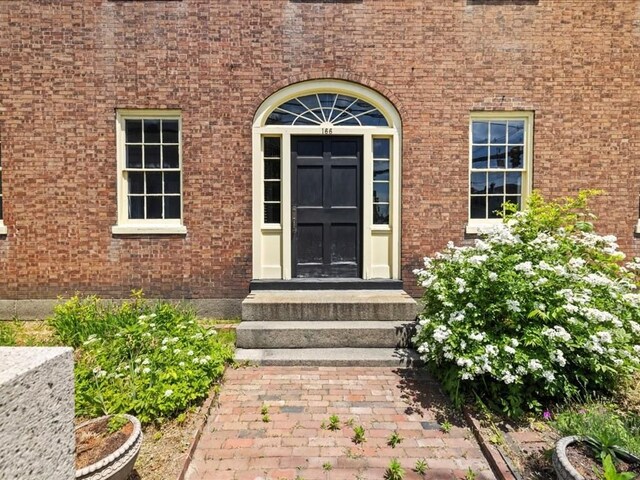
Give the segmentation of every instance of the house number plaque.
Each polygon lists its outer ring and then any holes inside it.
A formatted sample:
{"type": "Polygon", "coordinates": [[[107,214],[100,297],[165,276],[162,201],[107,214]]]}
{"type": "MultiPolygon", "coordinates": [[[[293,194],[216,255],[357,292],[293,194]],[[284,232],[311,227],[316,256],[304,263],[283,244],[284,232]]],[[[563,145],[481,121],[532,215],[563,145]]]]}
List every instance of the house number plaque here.
{"type": "Polygon", "coordinates": [[[324,135],[330,135],[334,132],[332,132],[332,128],[321,128],[321,133],[324,135]]]}

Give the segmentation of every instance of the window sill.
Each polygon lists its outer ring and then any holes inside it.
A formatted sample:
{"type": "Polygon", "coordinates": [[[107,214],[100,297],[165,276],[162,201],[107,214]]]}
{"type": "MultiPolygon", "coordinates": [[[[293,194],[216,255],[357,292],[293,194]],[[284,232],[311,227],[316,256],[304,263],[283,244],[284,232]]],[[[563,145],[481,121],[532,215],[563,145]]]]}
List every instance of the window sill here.
{"type": "Polygon", "coordinates": [[[639,219],[636,227],[635,232],[638,234],[640,234],[640,219],[639,219]]]}
{"type": "Polygon", "coordinates": [[[112,226],[112,234],[117,235],[145,235],[149,234],[154,235],[184,235],[188,232],[184,225],[156,225],[133,224],[131,225],[118,225],[112,226]]]}
{"type": "Polygon", "coordinates": [[[0,221],[0,235],[7,235],[8,231],[6,226],[0,221]]]}
{"type": "Polygon", "coordinates": [[[491,219],[493,220],[474,221],[470,221],[466,226],[465,233],[468,235],[477,235],[481,229],[491,227],[502,223],[502,219],[491,219]]]}

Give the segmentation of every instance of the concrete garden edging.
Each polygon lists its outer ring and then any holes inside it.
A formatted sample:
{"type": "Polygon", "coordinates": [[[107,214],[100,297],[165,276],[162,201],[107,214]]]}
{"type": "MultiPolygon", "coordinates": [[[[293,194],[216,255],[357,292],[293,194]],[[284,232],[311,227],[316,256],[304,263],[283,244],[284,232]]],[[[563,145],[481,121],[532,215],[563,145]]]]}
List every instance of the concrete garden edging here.
{"type": "Polygon", "coordinates": [[[559,480],[586,480],[579,472],[578,473],[569,461],[566,455],[566,448],[573,443],[579,442],[584,438],[579,436],[569,436],[562,438],[557,442],[553,451],[552,459],[553,465],[559,480]]]}

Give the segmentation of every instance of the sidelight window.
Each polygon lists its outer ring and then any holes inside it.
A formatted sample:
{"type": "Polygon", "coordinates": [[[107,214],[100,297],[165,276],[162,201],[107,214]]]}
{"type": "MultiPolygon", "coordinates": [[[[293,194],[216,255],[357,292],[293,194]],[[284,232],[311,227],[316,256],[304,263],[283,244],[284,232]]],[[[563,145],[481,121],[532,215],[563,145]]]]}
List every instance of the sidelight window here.
{"type": "Polygon", "coordinates": [[[374,138],[373,141],[373,205],[373,223],[379,225],[389,225],[390,191],[390,139],[386,138],[374,138]]]}
{"type": "Polygon", "coordinates": [[[264,188],[264,224],[280,224],[281,220],[281,141],[280,137],[263,137],[263,156],[264,178],[263,182],[264,188]]]}

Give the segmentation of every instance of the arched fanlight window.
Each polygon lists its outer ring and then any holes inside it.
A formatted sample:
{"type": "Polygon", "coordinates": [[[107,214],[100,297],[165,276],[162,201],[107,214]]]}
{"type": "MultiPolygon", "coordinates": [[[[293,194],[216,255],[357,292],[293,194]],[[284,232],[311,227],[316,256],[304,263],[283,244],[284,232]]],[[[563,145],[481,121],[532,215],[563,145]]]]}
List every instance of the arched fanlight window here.
{"type": "Polygon", "coordinates": [[[352,96],[332,93],[320,93],[296,97],[284,102],[271,113],[266,121],[266,125],[315,125],[330,124],[334,126],[389,126],[388,121],[378,109],[366,101],[352,96]]]}

